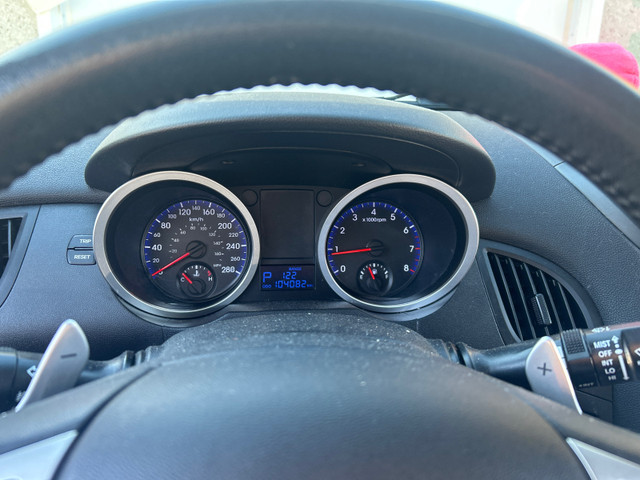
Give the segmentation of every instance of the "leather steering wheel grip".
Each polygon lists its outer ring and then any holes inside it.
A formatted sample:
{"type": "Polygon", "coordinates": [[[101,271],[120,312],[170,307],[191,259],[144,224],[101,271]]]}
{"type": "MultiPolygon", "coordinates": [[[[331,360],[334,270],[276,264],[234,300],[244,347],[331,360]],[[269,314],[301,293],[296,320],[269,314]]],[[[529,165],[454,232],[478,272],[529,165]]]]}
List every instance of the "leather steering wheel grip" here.
{"type": "Polygon", "coordinates": [[[128,116],[181,99],[232,88],[293,82],[369,86],[425,97],[494,120],[538,142],[581,170],[640,225],[640,134],[640,97],[623,83],[568,50],[496,20],[432,2],[335,0],[312,2],[301,0],[233,0],[213,2],[159,2],[134,8],[69,29],[5,55],[0,62],[0,186],[8,186],[13,179],[67,145],[128,116]]]}

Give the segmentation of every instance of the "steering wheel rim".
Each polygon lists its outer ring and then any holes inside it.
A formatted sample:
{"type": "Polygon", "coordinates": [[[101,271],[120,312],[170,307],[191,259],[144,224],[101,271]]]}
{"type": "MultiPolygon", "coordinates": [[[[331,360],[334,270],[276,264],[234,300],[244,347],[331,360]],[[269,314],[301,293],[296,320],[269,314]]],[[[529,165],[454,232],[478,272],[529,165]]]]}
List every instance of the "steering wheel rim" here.
{"type": "Polygon", "coordinates": [[[68,144],[128,116],[165,104],[205,93],[257,85],[292,82],[373,86],[436,100],[495,121],[534,140],[574,165],[615,201],[636,223],[640,224],[640,188],[634,180],[640,176],[640,138],[634,129],[640,122],[640,97],[626,85],[564,48],[496,20],[433,2],[338,0],[308,2],[297,0],[247,1],[165,2],[133,8],[62,32],[6,55],[0,65],[0,151],[4,152],[0,186],[7,186],[14,178],[68,144]],[[56,118],[55,124],[43,128],[33,119],[56,118]]]}
{"type": "MultiPolygon", "coordinates": [[[[174,2],[145,5],[61,33],[6,56],[0,65],[0,149],[3,153],[0,181],[4,185],[64,146],[123,118],[166,103],[205,93],[264,84],[300,82],[372,86],[426,97],[492,119],[533,139],[573,164],[593,181],[640,224],[640,187],[632,180],[640,175],[640,164],[636,158],[640,141],[633,128],[640,120],[640,99],[633,91],[567,50],[499,22],[439,4],[418,2],[366,2],[353,0],[313,2],[280,0],[191,3],[174,2]],[[56,118],[45,126],[34,120],[44,117],[56,118]]],[[[430,378],[451,386],[462,378],[457,373],[452,380],[436,374],[430,378]]],[[[492,381],[466,371],[474,380],[488,386],[492,381]]],[[[584,475],[573,458],[571,475],[584,475]]],[[[553,458],[566,458],[567,446],[553,458]]],[[[183,371],[167,375],[177,381],[183,371]]]]}

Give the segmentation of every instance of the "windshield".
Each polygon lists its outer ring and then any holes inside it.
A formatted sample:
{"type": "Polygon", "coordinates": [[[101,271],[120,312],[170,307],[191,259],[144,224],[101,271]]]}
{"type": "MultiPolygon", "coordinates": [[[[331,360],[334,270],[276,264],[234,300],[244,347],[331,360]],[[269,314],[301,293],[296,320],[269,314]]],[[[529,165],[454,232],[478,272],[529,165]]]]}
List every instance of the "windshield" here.
{"type": "MultiPolygon", "coordinates": [[[[579,45],[575,50],[612,71],[637,87],[637,62],[640,58],[640,0],[447,0],[448,3],[479,12],[522,27],[568,47],[579,45]]],[[[24,43],[88,19],[119,9],[146,2],[151,0],[4,0],[0,5],[0,55],[11,50],[24,43]]]]}

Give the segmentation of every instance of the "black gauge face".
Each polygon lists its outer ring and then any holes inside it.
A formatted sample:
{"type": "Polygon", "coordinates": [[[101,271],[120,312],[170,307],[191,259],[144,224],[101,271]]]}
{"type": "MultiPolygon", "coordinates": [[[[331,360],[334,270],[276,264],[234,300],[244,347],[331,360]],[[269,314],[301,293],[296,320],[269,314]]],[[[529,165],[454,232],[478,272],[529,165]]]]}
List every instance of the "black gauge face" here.
{"type": "Polygon", "coordinates": [[[394,205],[383,202],[366,202],[353,205],[341,213],[329,230],[326,254],[329,268],[338,284],[343,288],[353,294],[370,298],[391,297],[400,292],[416,277],[422,262],[422,237],[417,225],[410,216],[394,205]]]}
{"type": "Polygon", "coordinates": [[[173,204],[158,214],[149,225],[142,243],[142,260],[153,284],[169,296],[175,299],[194,303],[212,299],[221,296],[233,288],[241,279],[246,267],[250,249],[244,227],[232,212],[222,206],[207,200],[192,199],[173,204]]]}

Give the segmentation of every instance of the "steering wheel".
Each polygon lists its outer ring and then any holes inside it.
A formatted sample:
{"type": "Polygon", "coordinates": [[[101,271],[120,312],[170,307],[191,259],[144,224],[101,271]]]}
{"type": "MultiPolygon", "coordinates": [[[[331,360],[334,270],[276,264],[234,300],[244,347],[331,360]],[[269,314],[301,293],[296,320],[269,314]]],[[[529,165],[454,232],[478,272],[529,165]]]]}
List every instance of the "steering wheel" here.
{"type": "MultiPolygon", "coordinates": [[[[80,432],[57,470],[59,478],[198,478],[203,477],[290,478],[455,478],[465,476],[504,478],[588,478],[565,440],[568,436],[639,463],[640,443],[633,433],[581,416],[559,405],[442,359],[422,337],[400,326],[355,316],[311,312],[252,316],[221,321],[181,333],[167,342],[160,360],[40,402],[2,419],[2,430],[18,447],[69,430],[80,432]]],[[[64,146],[123,118],[180,99],[239,87],[292,82],[368,86],[429,98],[496,121],[540,143],[577,167],[640,224],[639,97],[630,89],[567,50],[505,24],[433,2],[331,0],[319,2],[273,1],[161,2],[138,7],[45,38],[4,57],[0,71],[0,182],[5,185],[64,146]]]]}

